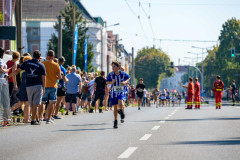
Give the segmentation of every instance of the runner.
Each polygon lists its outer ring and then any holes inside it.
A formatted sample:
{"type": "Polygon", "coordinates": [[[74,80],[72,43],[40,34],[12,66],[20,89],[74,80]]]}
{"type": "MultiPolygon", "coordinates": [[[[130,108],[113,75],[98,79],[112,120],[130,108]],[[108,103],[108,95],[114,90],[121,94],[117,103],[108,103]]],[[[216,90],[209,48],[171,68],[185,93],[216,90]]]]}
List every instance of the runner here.
{"type": "Polygon", "coordinates": [[[166,90],[164,88],[163,91],[160,96],[161,101],[162,103],[162,107],[166,106],[165,105],[166,97],[166,90]]]}
{"type": "Polygon", "coordinates": [[[134,104],[135,100],[135,95],[136,89],[135,91],[134,85],[131,85],[130,94],[129,96],[130,104],[134,104]]]}
{"type": "Polygon", "coordinates": [[[181,95],[182,94],[178,93],[178,98],[177,96],[178,100],[178,104],[180,105],[181,101],[181,95]]]}
{"type": "Polygon", "coordinates": [[[124,96],[124,87],[128,82],[130,80],[130,76],[126,73],[122,71],[119,70],[119,64],[117,61],[113,61],[115,62],[112,62],[112,68],[113,72],[110,73],[107,78],[107,84],[112,84],[111,95],[111,103],[114,107],[114,128],[118,128],[118,119],[117,121],[118,113],[118,106],[120,109],[119,113],[120,112],[121,117],[122,121],[125,117],[124,111],[122,110],[124,105],[124,100],[123,102],[124,96]]]}
{"type": "Polygon", "coordinates": [[[102,113],[103,106],[103,102],[105,94],[105,90],[107,89],[106,80],[104,77],[105,76],[105,72],[103,71],[100,72],[101,76],[100,76],[95,79],[94,88],[94,100],[92,101],[92,105],[90,109],[89,113],[93,113],[93,111],[95,108],[95,104],[98,99],[100,99],[99,113],[102,113]]]}
{"type": "Polygon", "coordinates": [[[228,90],[230,90],[232,94],[232,99],[233,105],[231,106],[235,106],[236,104],[236,98],[235,100],[236,92],[236,87],[235,80],[232,80],[232,84],[229,89],[228,87],[228,90]]]}
{"type": "Polygon", "coordinates": [[[156,102],[156,108],[159,106],[157,104],[159,93],[158,87],[157,87],[153,90],[152,95],[153,93],[153,97],[154,105],[156,102]]]}
{"type": "Polygon", "coordinates": [[[140,107],[142,103],[143,99],[143,93],[144,95],[143,91],[145,90],[145,85],[143,83],[143,78],[141,78],[139,79],[139,83],[136,87],[138,100],[138,110],[142,109],[140,107]]]}
{"type": "Polygon", "coordinates": [[[169,106],[170,108],[170,91],[169,93],[168,89],[166,89],[166,107],[169,106]]]}

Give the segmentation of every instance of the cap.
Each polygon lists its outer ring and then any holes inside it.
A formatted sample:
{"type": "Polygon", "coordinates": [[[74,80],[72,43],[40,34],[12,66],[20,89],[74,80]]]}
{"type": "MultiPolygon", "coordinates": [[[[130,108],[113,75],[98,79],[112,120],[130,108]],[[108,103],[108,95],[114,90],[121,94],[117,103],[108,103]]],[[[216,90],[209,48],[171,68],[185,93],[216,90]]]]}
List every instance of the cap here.
{"type": "Polygon", "coordinates": [[[232,82],[235,82],[235,80],[232,80],[232,82]]]}

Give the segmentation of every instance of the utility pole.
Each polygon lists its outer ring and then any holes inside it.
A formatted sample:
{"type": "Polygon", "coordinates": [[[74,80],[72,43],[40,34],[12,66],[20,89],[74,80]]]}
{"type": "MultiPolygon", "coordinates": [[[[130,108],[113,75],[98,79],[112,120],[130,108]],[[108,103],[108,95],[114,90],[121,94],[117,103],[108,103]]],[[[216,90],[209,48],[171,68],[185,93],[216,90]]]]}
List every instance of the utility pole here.
{"type": "Polygon", "coordinates": [[[73,29],[72,42],[72,64],[74,64],[74,44],[75,30],[75,6],[73,2],[73,27],[72,25],[73,29]]]}
{"type": "Polygon", "coordinates": [[[16,3],[16,8],[15,6],[16,12],[16,18],[17,34],[17,50],[20,54],[22,57],[22,48],[23,50],[22,43],[22,0],[17,0],[16,3]]]}
{"type": "Polygon", "coordinates": [[[204,61],[203,56],[204,52],[204,48],[202,48],[202,88],[201,86],[202,90],[203,93],[204,88],[204,75],[203,77],[204,73],[204,66],[203,68],[204,61]]]}
{"type": "Polygon", "coordinates": [[[59,22],[58,33],[58,58],[62,57],[62,19],[60,14],[59,18],[59,22]]]}
{"type": "Polygon", "coordinates": [[[135,81],[134,76],[135,78],[135,72],[134,59],[134,47],[132,47],[132,84],[135,85],[135,81]]]}
{"type": "MultiPolygon", "coordinates": [[[[3,16],[3,20],[2,24],[4,27],[5,21],[5,7],[4,0],[3,0],[3,4],[2,8],[3,14],[2,12],[3,16]]],[[[5,40],[2,40],[2,46],[4,50],[5,48],[5,40]]]]}
{"type": "Polygon", "coordinates": [[[103,27],[102,25],[101,32],[101,36],[100,34],[101,38],[101,71],[103,71],[103,27]]]}

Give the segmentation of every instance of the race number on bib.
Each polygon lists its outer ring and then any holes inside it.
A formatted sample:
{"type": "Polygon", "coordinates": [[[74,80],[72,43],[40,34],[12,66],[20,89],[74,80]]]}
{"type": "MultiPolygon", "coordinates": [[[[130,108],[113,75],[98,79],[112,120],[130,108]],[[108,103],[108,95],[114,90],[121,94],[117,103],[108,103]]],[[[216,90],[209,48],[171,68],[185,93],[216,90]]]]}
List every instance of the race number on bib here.
{"type": "Polygon", "coordinates": [[[124,92],[124,86],[113,86],[113,89],[115,93],[124,92]]]}
{"type": "Polygon", "coordinates": [[[137,91],[142,92],[143,92],[143,89],[140,89],[137,91]]]}

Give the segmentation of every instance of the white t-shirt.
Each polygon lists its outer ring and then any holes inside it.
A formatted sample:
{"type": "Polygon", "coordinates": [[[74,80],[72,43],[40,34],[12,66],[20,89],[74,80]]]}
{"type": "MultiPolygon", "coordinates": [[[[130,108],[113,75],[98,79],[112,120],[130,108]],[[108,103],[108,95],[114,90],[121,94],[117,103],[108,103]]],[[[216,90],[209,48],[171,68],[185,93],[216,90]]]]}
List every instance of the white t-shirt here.
{"type": "Polygon", "coordinates": [[[90,81],[88,85],[89,87],[90,94],[92,95],[94,90],[94,86],[95,80],[91,80],[93,81],[90,81]]]}
{"type": "MultiPolygon", "coordinates": [[[[0,59],[0,66],[3,66],[3,69],[7,69],[7,65],[6,64],[3,60],[4,59],[0,59]]],[[[0,78],[4,78],[4,75],[7,75],[7,73],[0,73],[0,78]]]]}

